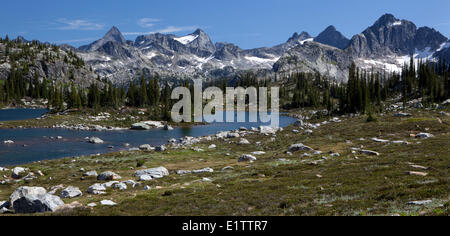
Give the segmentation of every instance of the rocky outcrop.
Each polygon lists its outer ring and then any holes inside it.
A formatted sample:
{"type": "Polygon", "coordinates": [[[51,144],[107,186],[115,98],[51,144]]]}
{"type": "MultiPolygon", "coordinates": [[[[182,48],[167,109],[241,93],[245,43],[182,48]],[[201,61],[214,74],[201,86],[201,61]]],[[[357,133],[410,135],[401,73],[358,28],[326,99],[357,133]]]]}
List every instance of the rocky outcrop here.
{"type": "Polygon", "coordinates": [[[33,213],[50,211],[54,211],[60,206],[64,205],[64,202],[58,197],[47,193],[46,189],[39,187],[20,187],[13,192],[10,197],[10,202],[15,213],[33,213]]]}

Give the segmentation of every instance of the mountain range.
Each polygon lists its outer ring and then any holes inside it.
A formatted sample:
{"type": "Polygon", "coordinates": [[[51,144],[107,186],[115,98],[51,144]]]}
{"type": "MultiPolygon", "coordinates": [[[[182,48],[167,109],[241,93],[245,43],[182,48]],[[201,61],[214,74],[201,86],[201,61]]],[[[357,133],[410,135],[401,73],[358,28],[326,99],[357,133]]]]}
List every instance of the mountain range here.
{"type": "Polygon", "coordinates": [[[90,44],[76,48],[69,45],[60,45],[65,50],[71,50],[84,60],[95,73],[118,84],[125,84],[142,75],[153,75],[158,74],[160,78],[169,80],[195,78],[207,79],[222,78],[235,78],[246,72],[251,71],[262,77],[273,77],[279,75],[287,75],[294,72],[318,72],[338,81],[346,81],[348,77],[348,69],[353,61],[360,67],[367,70],[387,71],[400,73],[404,63],[409,63],[411,54],[415,59],[436,60],[441,57],[450,62],[450,40],[434,29],[427,27],[418,27],[413,23],[407,20],[399,20],[391,14],[385,14],[361,33],[356,35],[349,39],[342,34],[332,25],[328,27],[316,37],[311,36],[308,32],[295,33],[284,43],[275,46],[252,49],[242,49],[237,45],[225,42],[213,43],[210,37],[203,30],[199,29],[192,33],[184,36],[157,33],[138,36],[134,41],[126,40],[117,27],[113,27],[106,33],[104,37],[90,44]]]}

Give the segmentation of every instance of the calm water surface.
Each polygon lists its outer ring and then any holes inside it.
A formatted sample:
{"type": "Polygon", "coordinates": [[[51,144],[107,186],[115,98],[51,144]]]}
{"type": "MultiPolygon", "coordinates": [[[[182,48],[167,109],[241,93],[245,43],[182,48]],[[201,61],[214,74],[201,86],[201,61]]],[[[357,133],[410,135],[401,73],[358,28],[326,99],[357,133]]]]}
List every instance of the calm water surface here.
{"type": "MultiPolygon", "coordinates": [[[[167,131],[160,129],[156,129],[145,131],[135,131],[131,130],[117,131],[77,131],[61,129],[49,129],[45,128],[27,129],[0,129],[0,166],[23,164],[43,160],[110,152],[114,151],[127,150],[128,148],[124,147],[124,143],[129,143],[133,147],[138,147],[143,144],[148,144],[155,146],[163,144],[167,144],[168,140],[172,138],[178,139],[187,136],[191,136],[196,137],[210,135],[222,131],[227,131],[237,129],[241,127],[251,128],[270,124],[261,122],[257,123],[246,122],[242,123],[214,123],[186,128],[176,128],[171,131],[167,131]],[[98,137],[106,142],[103,144],[92,144],[85,142],[84,137],[98,137]],[[13,140],[15,144],[4,144],[3,140],[13,140]],[[55,138],[62,135],[63,139],[51,139],[51,136],[55,138]],[[113,145],[113,149],[107,148],[113,145]]],[[[10,118],[5,114],[11,114],[13,118],[18,120],[38,117],[46,111],[29,110],[34,116],[22,111],[0,110],[0,117],[10,118]],[[23,114],[22,118],[18,114],[23,114]]],[[[295,119],[285,116],[280,116],[280,126],[285,127],[295,122],[295,119]]]]}

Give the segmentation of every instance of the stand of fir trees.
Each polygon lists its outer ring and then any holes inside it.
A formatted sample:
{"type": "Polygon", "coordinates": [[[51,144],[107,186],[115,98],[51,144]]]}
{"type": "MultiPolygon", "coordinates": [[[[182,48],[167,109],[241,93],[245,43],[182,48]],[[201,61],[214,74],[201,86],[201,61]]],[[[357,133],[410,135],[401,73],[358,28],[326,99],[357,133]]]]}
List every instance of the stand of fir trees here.
{"type": "Polygon", "coordinates": [[[437,62],[418,61],[411,58],[410,63],[405,63],[401,74],[393,73],[381,73],[372,71],[361,70],[353,63],[349,69],[349,78],[348,82],[339,84],[321,76],[320,74],[304,73],[297,73],[283,79],[289,84],[294,84],[293,89],[288,86],[281,87],[280,95],[283,101],[287,101],[284,105],[285,109],[302,108],[315,108],[326,109],[332,113],[361,113],[366,114],[383,111],[383,102],[390,98],[401,96],[405,107],[407,101],[418,98],[422,98],[422,102],[425,106],[444,101],[450,97],[450,67],[442,58],[437,62]]]}

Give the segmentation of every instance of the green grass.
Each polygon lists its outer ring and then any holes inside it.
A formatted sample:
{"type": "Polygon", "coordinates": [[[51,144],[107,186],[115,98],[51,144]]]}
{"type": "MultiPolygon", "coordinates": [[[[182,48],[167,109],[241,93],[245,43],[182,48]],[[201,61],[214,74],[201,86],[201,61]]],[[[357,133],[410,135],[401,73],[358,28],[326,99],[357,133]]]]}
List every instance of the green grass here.
{"type": "Polygon", "coordinates": [[[201,147],[205,152],[197,152],[189,149],[169,150],[163,153],[114,153],[93,157],[81,157],[74,162],[69,158],[25,165],[33,171],[42,170],[45,175],[28,184],[21,182],[8,185],[0,185],[0,200],[6,200],[13,190],[20,186],[27,185],[49,187],[60,184],[78,186],[84,193],[83,197],[64,201],[69,202],[78,201],[84,205],[106,199],[114,200],[119,205],[112,207],[97,207],[93,209],[82,209],[63,214],[74,215],[269,215],[402,215],[449,215],[450,193],[449,173],[450,159],[449,144],[450,138],[449,117],[444,117],[435,112],[416,111],[411,119],[397,118],[390,114],[377,116],[378,122],[366,122],[367,117],[353,118],[340,123],[332,123],[318,129],[311,135],[294,134],[291,126],[277,134],[274,142],[271,137],[252,135],[246,137],[253,145],[237,145],[238,138],[230,143],[221,141],[205,142],[193,146],[201,147]],[[80,180],[80,169],[103,171],[111,170],[122,176],[124,180],[131,179],[138,162],[148,167],[165,166],[171,173],[168,177],[148,182],[136,188],[124,191],[108,190],[107,196],[92,196],[86,193],[87,187],[99,181],[92,179],[80,180]],[[301,142],[323,152],[322,156],[300,157],[304,152],[295,153],[291,156],[285,153],[289,145],[301,142]],[[237,163],[238,156],[254,151],[265,151],[266,155],[258,156],[255,163],[237,163]],[[181,169],[190,170],[212,167],[215,173],[178,175],[173,172],[181,169]],[[351,147],[361,147],[381,153],[378,157],[352,154],[351,147]],[[407,140],[411,145],[386,144],[370,141],[374,137],[392,140],[407,140]],[[410,133],[428,132],[434,134],[434,138],[423,140],[411,138],[410,133]],[[427,199],[434,201],[427,206],[411,206],[406,202],[427,199]],[[428,177],[409,176],[406,171],[427,171],[428,177]],[[410,167],[410,163],[429,167],[429,170],[417,170],[410,167]],[[339,152],[341,157],[330,157],[329,152],[339,152]],[[234,166],[233,170],[222,172],[224,166],[234,166]],[[329,158],[311,166],[311,161],[322,160],[323,156],[329,158]],[[206,147],[215,142],[217,149],[210,150],[206,147]],[[209,177],[214,182],[201,182],[203,177],[209,177]],[[153,187],[148,191],[142,190],[145,185],[153,187]],[[261,146],[254,145],[256,141],[262,142],[261,146]],[[443,122],[438,122],[437,117],[443,122]]]}

